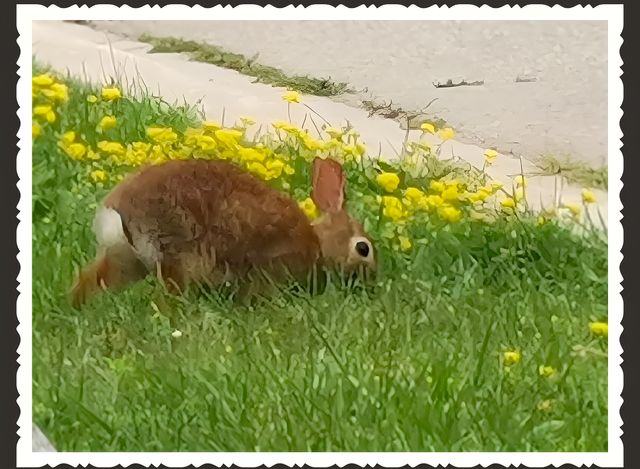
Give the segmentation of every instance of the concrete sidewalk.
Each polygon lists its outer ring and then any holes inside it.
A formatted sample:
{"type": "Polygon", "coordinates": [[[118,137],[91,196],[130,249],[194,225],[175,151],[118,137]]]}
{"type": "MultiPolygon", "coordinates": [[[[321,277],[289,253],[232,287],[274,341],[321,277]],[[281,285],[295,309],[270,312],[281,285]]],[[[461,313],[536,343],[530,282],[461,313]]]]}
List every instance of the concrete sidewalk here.
{"type": "MultiPolygon", "coordinates": [[[[259,125],[269,126],[274,120],[287,120],[287,104],[280,99],[285,90],[264,84],[252,83],[253,79],[234,71],[203,63],[191,62],[181,54],[148,54],[149,45],[96,31],[86,26],[56,21],[33,22],[33,53],[36,59],[61,71],[67,70],[72,74],[96,82],[104,82],[108,76],[121,76],[125,82],[142,78],[150,90],[161,94],[168,102],[185,100],[190,103],[200,103],[208,119],[220,120],[224,109],[226,123],[237,121],[240,116],[249,115],[256,119],[259,125]]],[[[377,155],[380,148],[383,159],[393,159],[405,138],[405,131],[393,120],[368,116],[366,111],[339,103],[327,98],[305,95],[302,100],[335,126],[343,125],[348,121],[359,131],[371,155],[377,155]]],[[[556,178],[549,176],[530,176],[528,188],[528,200],[533,208],[554,206],[556,178]]],[[[442,148],[443,159],[455,155],[477,167],[482,167],[484,148],[459,142],[454,139],[443,143],[442,148]]],[[[521,170],[519,159],[501,154],[487,172],[492,177],[508,185],[521,170]]],[[[565,186],[562,192],[562,201],[580,203],[581,187],[565,186]]],[[[291,105],[291,117],[293,122],[301,123],[306,113],[318,120],[302,104],[291,105]]],[[[594,190],[603,218],[607,220],[607,192],[594,190]]],[[[524,159],[523,165],[525,176],[539,171],[524,159]]],[[[423,133],[419,131],[410,131],[409,140],[418,140],[423,133]]]]}

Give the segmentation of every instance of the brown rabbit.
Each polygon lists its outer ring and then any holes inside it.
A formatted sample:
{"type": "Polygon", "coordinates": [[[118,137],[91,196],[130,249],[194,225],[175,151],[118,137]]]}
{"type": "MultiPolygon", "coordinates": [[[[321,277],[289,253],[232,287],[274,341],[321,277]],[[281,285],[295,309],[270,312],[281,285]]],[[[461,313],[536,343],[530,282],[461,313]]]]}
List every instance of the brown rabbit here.
{"type": "Polygon", "coordinates": [[[312,170],[312,197],[322,216],[312,223],[293,199],[269,186],[260,179],[229,162],[200,160],[174,161],[159,165],[146,167],[124,180],[106,198],[97,212],[94,225],[98,246],[96,259],[82,270],[72,290],[72,304],[77,307],[102,289],[117,290],[154,272],[174,291],[180,291],[191,282],[219,285],[225,281],[240,280],[251,293],[261,273],[280,282],[289,274],[299,279],[305,278],[315,267],[343,269],[347,272],[375,270],[374,250],[361,225],[347,214],[344,207],[345,191],[345,178],[341,165],[334,160],[315,158],[312,170]]]}

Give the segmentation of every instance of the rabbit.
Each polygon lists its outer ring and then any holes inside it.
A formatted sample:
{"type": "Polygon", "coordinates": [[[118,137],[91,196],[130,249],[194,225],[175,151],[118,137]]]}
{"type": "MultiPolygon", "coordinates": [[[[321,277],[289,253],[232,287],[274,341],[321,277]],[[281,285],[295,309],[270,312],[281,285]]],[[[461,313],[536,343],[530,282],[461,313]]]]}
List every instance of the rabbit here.
{"type": "Polygon", "coordinates": [[[172,293],[180,293],[191,283],[218,285],[231,281],[239,281],[249,296],[260,291],[257,278],[262,274],[268,276],[272,285],[282,282],[289,276],[302,280],[318,269],[338,269],[353,275],[375,272],[376,263],[373,245],[360,223],[351,217],[345,209],[345,177],[341,164],[334,160],[316,157],[312,163],[312,199],[321,213],[317,219],[310,221],[296,201],[233,163],[221,160],[174,160],[159,165],[147,166],[126,178],[109,193],[97,211],[93,225],[98,246],[96,259],[81,270],[71,291],[71,303],[76,309],[102,290],[118,291],[154,272],[172,293]]]}

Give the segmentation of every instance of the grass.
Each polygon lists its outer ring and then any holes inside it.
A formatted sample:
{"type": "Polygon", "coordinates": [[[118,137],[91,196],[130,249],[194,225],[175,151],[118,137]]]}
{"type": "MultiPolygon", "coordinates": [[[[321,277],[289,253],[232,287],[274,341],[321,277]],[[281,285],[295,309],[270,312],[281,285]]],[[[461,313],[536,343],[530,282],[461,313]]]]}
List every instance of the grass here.
{"type": "Polygon", "coordinates": [[[143,33],[138,40],[152,45],[151,53],[185,53],[193,60],[213,64],[218,66],[235,70],[243,74],[257,78],[256,82],[269,84],[280,87],[284,87],[308,94],[320,96],[334,96],[354,92],[346,83],[334,82],[329,78],[323,79],[313,78],[306,76],[289,76],[279,69],[271,66],[263,65],[256,61],[257,57],[249,58],[241,54],[232,53],[217,46],[199,42],[170,37],[158,37],[143,33]]]}
{"type": "Polygon", "coordinates": [[[608,189],[608,167],[592,168],[585,163],[580,161],[575,161],[568,157],[560,158],[550,155],[543,155],[534,162],[542,174],[548,175],[557,174],[562,175],[568,182],[585,187],[606,190],[608,189]]]}
{"type": "MultiPolygon", "coordinates": [[[[85,99],[100,90],[68,78],[70,100],[57,108],[58,119],[33,141],[33,417],[61,451],[607,451],[607,339],[590,333],[589,322],[607,319],[607,244],[598,233],[588,230],[577,233],[556,219],[538,226],[533,214],[502,215],[485,224],[466,215],[456,224],[427,217],[410,226],[414,247],[405,253],[394,249],[368,196],[378,188],[354,166],[349,166],[350,207],[369,227],[378,249],[381,269],[377,283],[367,290],[330,284],[324,293],[313,296],[287,291],[251,307],[235,305],[225,292],[190,292],[184,297],[169,296],[152,277],[117,295],[103,295],[81,311],[71,310],[66,294],[77,268],[93,256],[96,244],[90,228],[95,208],[115,182],[93,182],[89,174],[106,161],[73,161],[57,144],[66,130],[74,130],[89,146],[104,138],[128,142],[145,139],[149,125],[170,126],[179,133],[199,123],[193,107],[168,105],[153,97],[126,98],[92,108],[85,99]],[[106,136],[95,130],[103,112],[114,113],[120,124],[106,136]],[[508,367],[504,360],[505,351],[519,351],[522,360],[508,367]],[[541,365],[554,367],[558,373],[546,378],[538,372],[541,365]]],[[[302,187],[307,177],[302,168],[290,181],[302,187]]]]}

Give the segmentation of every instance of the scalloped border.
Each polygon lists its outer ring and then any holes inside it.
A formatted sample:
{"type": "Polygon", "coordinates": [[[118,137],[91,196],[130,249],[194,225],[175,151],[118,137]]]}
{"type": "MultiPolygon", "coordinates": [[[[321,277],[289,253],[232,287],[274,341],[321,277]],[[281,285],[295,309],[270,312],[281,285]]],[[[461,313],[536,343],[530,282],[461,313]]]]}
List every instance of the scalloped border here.
{"type": "Polygon", "coordinates": [[[20,122],[17,166],[20,194],[17,236],[20,266],[17,308],[19,334],[17,383],[19,394],[17,401],[20,408],[17,453],[18,466],[40,467],[65,463],[110,467],[120,464],[127,466],[135,463],[184,467],[187,463],[197,466],[207,463],[253,467],[264,464],[270,467],[275,464],[326,466],[336,464],[341,467],[350,463],[390,466],[428,464],[467,467],[497,463],[505,466],[523,464],[532,467],[558,466],[564,464],[618,467],[623,466],[622,421],[621,415],[623,380],[620,336],[622,332],[623,307],[620,266],[622,259],[623,234],[620,196],[623,169],[621,120],[623,92],[620,49],[622,45],[623,5],[604,5],[566,8],[559,6],[533,5],[493,8],[488,6],[460,5],[422,8],[415,6],[390,5],[354,7],[322,5],[278,7],[253,5],[203,7],[182,5],[132,7],[108,5],[58,7],[37,5],[17,5],[18,44],[21,50],[17,90],[20,122]],[[32,236],[31,203],[31,140],[29,128],[31,107],[28,101],[31,71],[31,20],[91,19],[182,20],[214,18],[218,20],[250,19],[259,20],[289,20],[294,19],[335,20],[346,19],[369,20],[437,19],[442,20],[608,20],[608,82],[609,86],[608,117],[609,191],[618,196],[609,198],[609,272],[609,388],[608,452],[596,453],[33,453],[31,431],[32,410],[31,365],[31,275],[32,269],[31,242],[32,236]]]}

